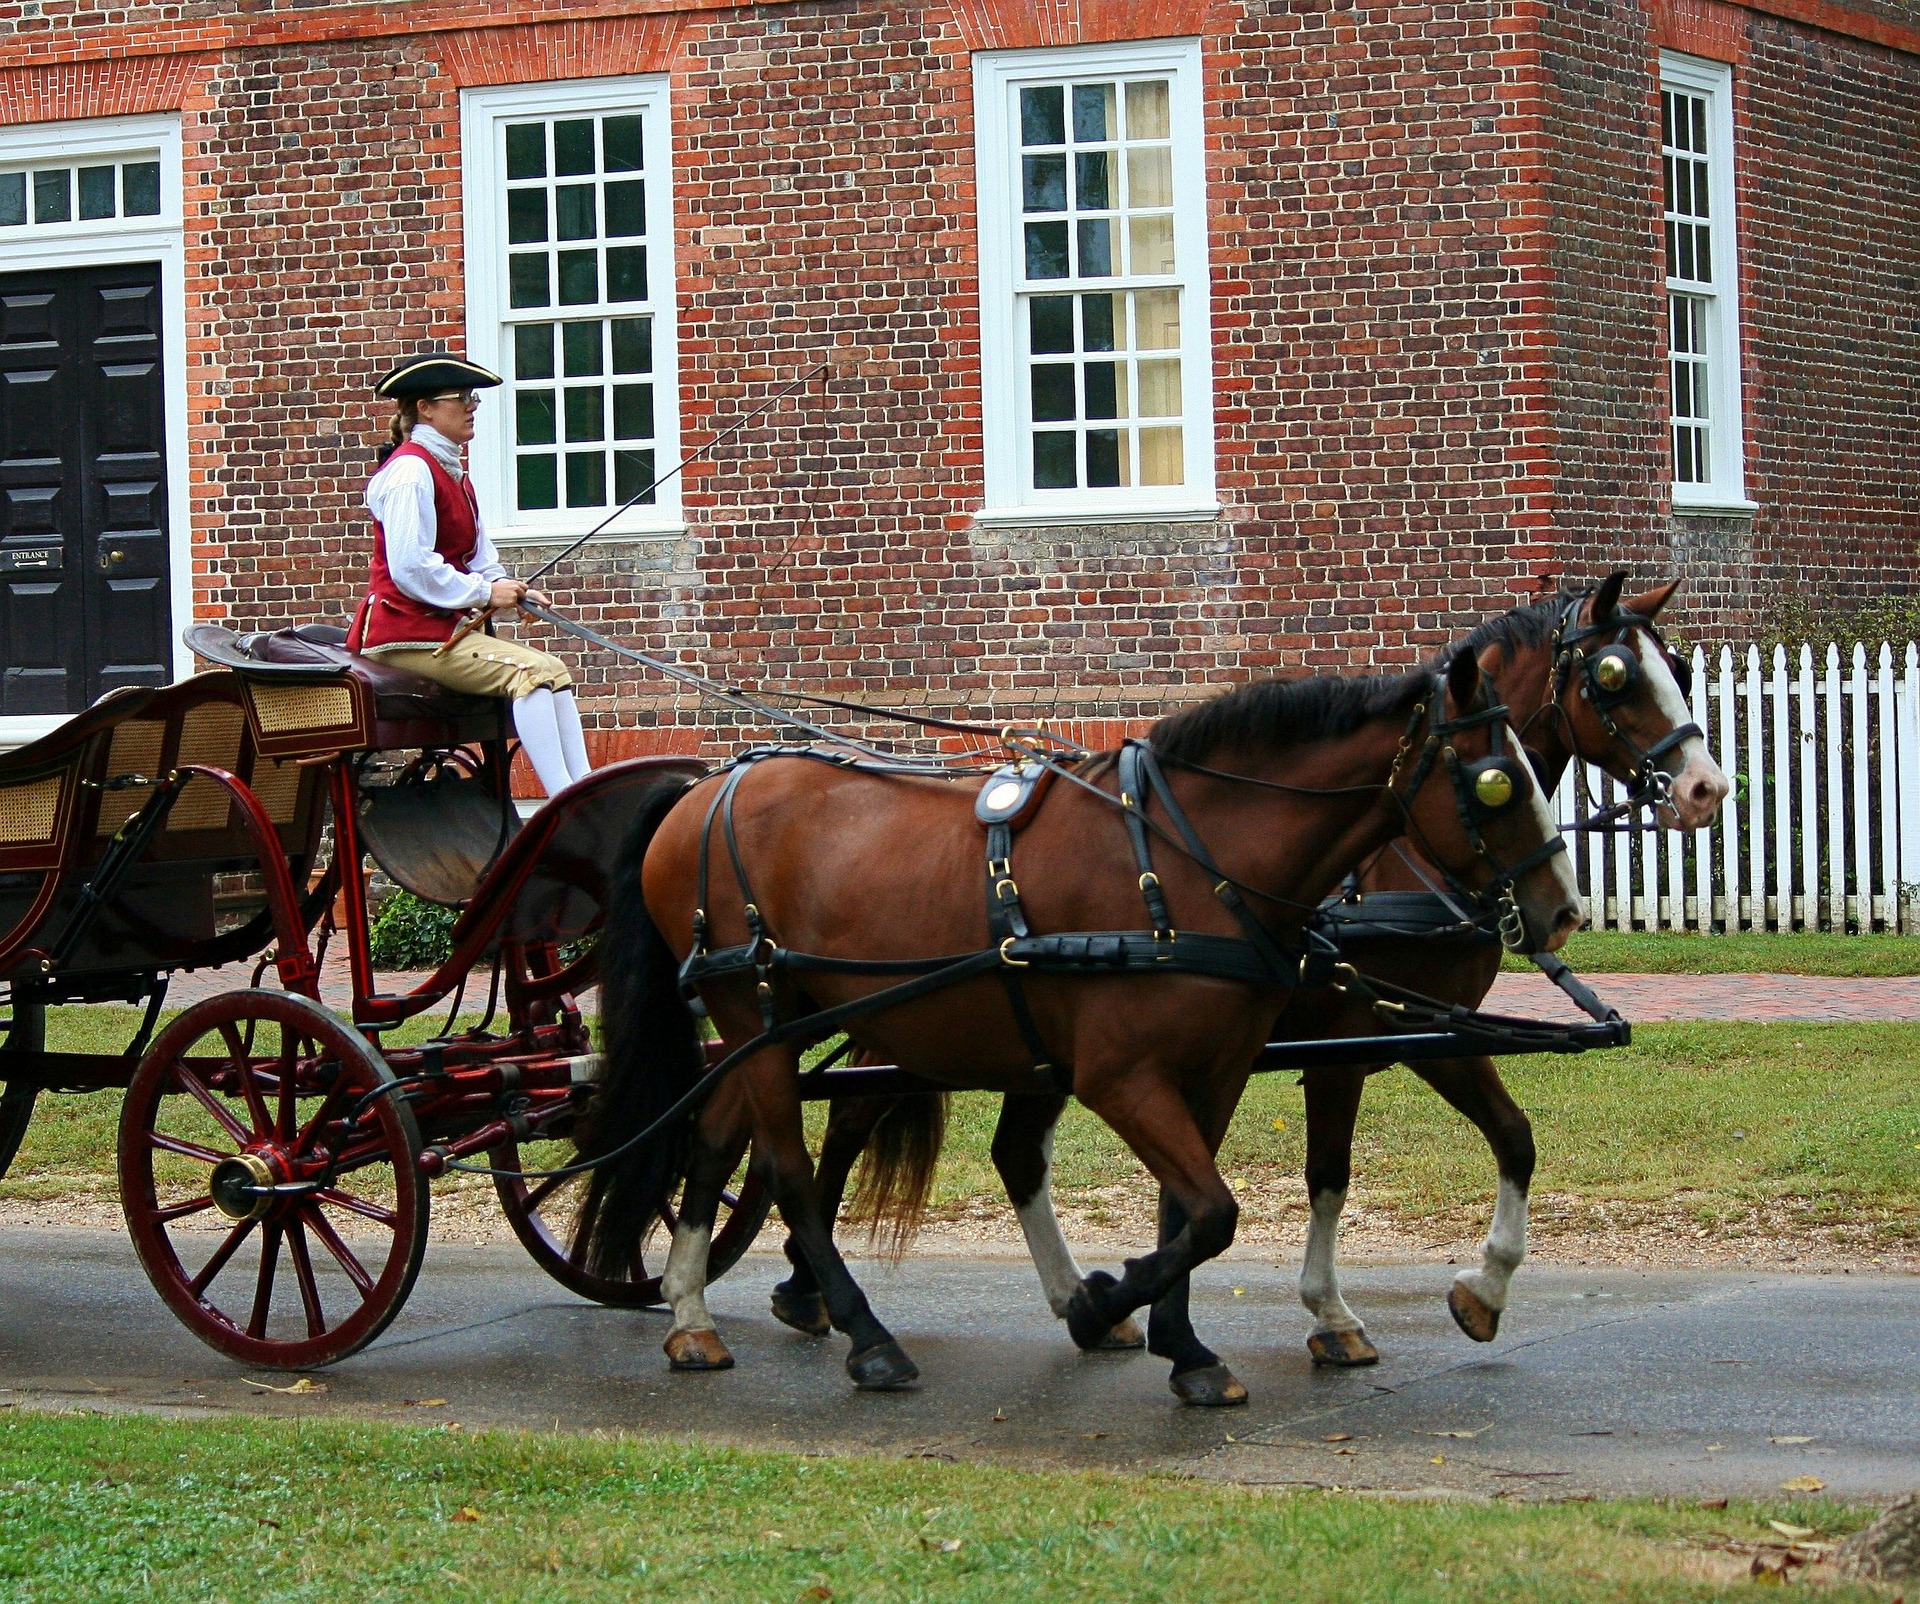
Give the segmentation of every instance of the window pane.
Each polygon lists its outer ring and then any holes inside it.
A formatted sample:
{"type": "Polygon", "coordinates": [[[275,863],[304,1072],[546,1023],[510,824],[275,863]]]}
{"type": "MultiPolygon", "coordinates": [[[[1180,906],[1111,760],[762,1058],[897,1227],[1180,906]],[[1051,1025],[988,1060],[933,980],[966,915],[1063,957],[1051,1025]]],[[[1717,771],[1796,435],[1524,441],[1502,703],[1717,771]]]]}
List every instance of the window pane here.
{"type": "Polygon", "coordinates": [[[1178,348],[1180,341],[1179,294],[1174,288],[1137,292],[1133,297],[1134,323],[1134,348],[1141,350],[1169,350],[1178,348]]]}
{"type": "Polygon", "coordinates": [[[551,445],[556,439],[555,397],[551,390],[523,390],[516,393],[516,445],[551,445]]]}
{"type": "Polygon", "coordinates": [[[615,319],[612,324],[613,372],[618,373],[643,373],[652,371],[651,319],[645,318],[615,319]]]}
{"type": "Polygon", "coordinates": [[[1025,224],[1026,276],[1034,280],[1064,278],[1068,276],[1068,223],[1060,222],[1025,224]]]}
{"type": "Polygon", "coordinates": [[[560,304],[571,305],[591,304],[599,301],[597,251],[592,250],[559,252],[560,304]]]}
{"type": "Polygon", "coordinates": [[[554,168],[555,174],[566,176],[590,174],[595,170],[594,155],[594,123],[590,120],[569,120],[553,123],[554,168]]]}
{"type": "Polygon", "coordinates": [[[564,371],[570,377],[599,375],[602,371],[602,323],[596,322],[571,322],[563,325],[564,371]]]}
{"type": "Polygon", "coordinates": [[[510,191],[508,195],[508,239],[511,244],[543,243],[548,239],[547,192],[543,187],[510,191]]]}
{"type": "Polygon", "coordinates": [[[1109,351],[1115,349],[1116,305],[1118,297],[1110,294],[1081,295],[1082,349],[1086,351],[1109,351]]]}
{"type": "Polygon", "coordinates": [[[1031,374],[1032,415],[1035,421],[1072,421],[1076,416],[1074,368],[1071,364],[1040,364],[1033,367],[1031,374]]]}
{"type": "Polygon", "coordinates": [[[509,181],[543,177],[547,174],[546,149],[546,129],[544,124],[508,126],[506,131],[507,175],[509,181]]]}
{"type": "Polygon", "coordinates": [[[1081,220],[1077,225],[1079,253],[1078,271],[1081,278],[1111,277],[1115,271],[1113,247],[1115,220],[1111,219],[1081,220]]]}
{"type": "Polygon", "coordinates": [[[1074,134],[1076,142],[1100,142],[1115,138],[1114,114],[1115,100],[1113,84],[1082,84],[1073,88],[1074,134]]]}
{"type": "Polygon", "coordinates": [[[1084,371],[1085,401],[1085,416],[1090,419],[1110,419],[1126,416],[1124,392],[1118,381],[1118,365],[1112,362],[1093,362],[1086,365],[1084,371]]]}
{"type": "Polygon", "coordinates": [[[638,114],[605,118],[602,123],[603,172],[641,171],[643,164],[642,119],[638,114]]]}
{"type": "Polygon", "coordinates": [[[1049,432],[1037,432],[1033,438],[1034,486],[1039,489],[1072,488],[1077,486],[1076,436],[1070,432],[1049,432]]]}
{"type": "Polygon", "coordinates": [[[1169,86],[1166,80],[1130,83],[1126,86],[1127,138],[1131,140],[1162,139],[1170,137],[1169,86]]]}
{"type": "Polygon", "coordinates": [[[604,195],[606,220],[605,233],[612,238],[644,234],[646,230],[645,209],[645,187],[643,181],[625,181],[606,184],[604,195]]]}
{"type": "Polygon", "coordinates": [[[524,510],[549,510],[557,507],[557,464],[554,455],[520,456],[517,465],[517,498],[519,507],[524,510]]]}
{"type": "Polygon", "coordinates": [[[619,450],[614,453],[615,473],[615,500],[624,504],[640,497],[638,505],[653,505],[657,498],[650,488],[656,476],[655,455],[652,450],[619,450]],[[649,491],[645,496],[639,496],[642,489],[649,491]]]}
{"type": "Polygon", "coordinates": [[[1173,205],[1171,147],[1155,147],[1129,150],[1127,154],[1128,176],[1128,205],[1135,208],[1169,206],[1173,205]]]}
{"type": "Polygon", "coordinates": [[[510,305],[515,308],[543,307],[549,305],[551,300],[548,257],[544,252],[516,254],[510,257],[510,305]]]}
{"type": "Polygon", "coordinates": [[[1073,351],[1072,298],[1065,296],[1036,296],[1029,301],[1030,349],[1034,354],[1068,353],[1073,351]]]}
{"type": "Polygon", "coordinates": [[[588,453],[568,453],[566,461],[567,502],[568,507],[596,507],[605,505],[605,456],[601,451],[588,453]]]}
{"type": "Polygon", "coordinates": [[[1023,159],[1023,210],[1030,212],[1057,212],[1066,210],[1066,159],[1064,155],[1028,156],[1023,159]]]}
{"type": "Polygon", "coordinates": [[[26,174],[16,173],[0,174],[0,226],[13,226],[24,225],[26,221],[26,174]]]}
{"type": "Polygon", "coordinates": [[[1090,487],[1114,487],[1125,483],[1121,461],[1121,436],[1115,429],[1089,430],[1087,437],[1087,482],[1090,487]]]}
{"type": "Polygon", "coordinates": [[[1144,485],[1178,485],[1184,482],[1183,455],[1183,431],[1177,427],[1141,428],[1140,435],[1140,483],[1144,485]]]}
{"type": "Polygon", "coordinates": [[[36,223],[66,222],[71,219],[71,175],[67,169],[38,172],[34,173],[34,219],[36,223]]]}
{"type": "Polygon", "coordinates": [[[160,171],[158,162],[127,163],[122,169],[122,216],[154,216],[160,213],[160,171]]]}
{"type": "Polygon", "coordinates": [[[650,439],[654,434],[653,394],[652,385],[619,385],[614,388],[614,435],[616,439],[650,439]]]}
{"type": "Polygon", "coordinates": [[[1173,221],[1170,215],[1129,218],[1130,252],[1129,271],[1136,275],[1166,274],[1174,271],[1173,221]]]}
{"type": "Polygon", "coordinates": [[[83,168],[79,172],[80,218],[85,219],[101,219],[114,217],[115,211],[116,169],[111,165],[83,168]]]}
{"type": "Polygon", "coordinates": [[[1142,417],[1178,417],[1182,415],[1182,404],[1179,359],[1144,360],[1138,366],[1139,412],[1142,417]]]}
{"type": "Polygon", "coordinates": [[[1022,88],[1020,95],[1022,143],[1027,147],[1064,144],[1064,91],[1060,86],[1022,88]]]}
{"type": "Polygon", "coordinates": [[[514,329],[514,376],[518,379],[546,379],[554,376],[554,355],[553,324],[522,324],[514,329]]]}
{"type": "Polygon", "coordinates": [[[566,437],[569,442],[598,441],[604,439],[604,400],[602,391],[598,386],[589,388],[570,388],[565,391],[565,415],[566,437]]]}
{"type": "Polygon", "coordinates": [[[594,185],[562,185],[555,190],[556,235],[561,240],[578,240],[595,238],[598,234],[594,185]]]}
{"type": "Polygon", "coordinates": [[[607,251],[608,277],[608,300],[613,301],[633,301],[646,299],[648,291],[647,278],[647,254],[645,246],[614,247],[607,251]]]}
{"type": "Polygon", "coordinates": [[[1103,152],[1081,153],[1076,156],[1076,206],[1083,210],[1101,210],[1111,206],[1110,163],[1109,153],[1103,152]]]}

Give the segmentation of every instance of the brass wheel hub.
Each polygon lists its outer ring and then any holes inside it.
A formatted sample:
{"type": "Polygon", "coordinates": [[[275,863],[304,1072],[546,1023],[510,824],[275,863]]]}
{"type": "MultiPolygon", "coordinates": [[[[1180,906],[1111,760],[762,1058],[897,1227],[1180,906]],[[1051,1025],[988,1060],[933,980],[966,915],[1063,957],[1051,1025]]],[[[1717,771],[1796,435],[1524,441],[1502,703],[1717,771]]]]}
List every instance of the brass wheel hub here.
{"type": "Polygon", "coordinates": [[[214,1168],[210,1183],[210,1196],[220,1212],[235,1221],[258,1220],[266,1214],[275,1199],[271,1189],[275,1182],[273,1171],[265,1159],[256,1153],[248,1152],[225,1159],[214,1168]]]}

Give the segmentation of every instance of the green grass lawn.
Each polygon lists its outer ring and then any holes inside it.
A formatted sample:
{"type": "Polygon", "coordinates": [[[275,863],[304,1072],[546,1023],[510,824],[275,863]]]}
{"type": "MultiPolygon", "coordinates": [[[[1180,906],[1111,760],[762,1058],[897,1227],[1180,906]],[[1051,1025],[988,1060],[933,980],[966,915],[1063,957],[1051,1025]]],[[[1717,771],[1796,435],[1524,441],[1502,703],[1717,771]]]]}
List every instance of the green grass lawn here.
{"type": "MultiPolygon", "coordinates": [[[[1164,1479],[1030,1472],[924,1461],[806,1458],[663,1442],[234,1419],[188,1424],[139,1417],[0,1415],[0,1593],[23,1604],[120,1599],[204,1601],[552,1600],[881,1601],[1338,1600],[1345,1604],[1454,1600],[1656,1601],[1722,1598],[1728,1589],[1702,1576],[1707,1552],[1772,1538],[1769,1517],[1835,1537],[1869,1520],[1870,1511],[1801,1500],[1714,1510],[1651,1501],[1530,1506],[1404,1503],[1323,1493],[1268,1494],[1164,1479]]],[[[1889,1596],[1863,1586],[1822,1591],[1837,1604],[1889,1596]]]]}
{"type": "MultiPolygon", "coordinates": [[[[1576,970],[1591,973],[1770,973],[1850,977],[1920,975],[1920,937],[1889,935],[1851,936],[1818,932],[1699,934],[1667,931],[1649,932],[1589,931],[1574,934],[1561,956],[1576,970]]],[[[1525,959],[1508,955],[1504,967],[1524,970],[1533,968],[1525,959]]]]}
{"type": "MultiPolygon", "coordinates": [[[[1502,1074],[1534,1121],[1541,1157],[1535,1188],[1599,1207],[1617,1203],[1708,1227],[1765,1208],[1803,1225],[1860,1227],[1889,1242],[1920,1238],[1920,1025],[1683,1023],[1643,1026],[1630,1049],[1579,1056],[1508,1059],[1502,1074]]],[[[1356,1151],[1356,1201],[1412,1221],[1477,1229],[1493,1196],[1495,1173],[1480,1137],[1410,1072],[1396,1068],[1373,1079],[1363,1104],[1356,1151]]],[[[82,1192],[111,1196],[115,1095],[45,1097],[0,1197],[51,1198],[82,1192]]],[[[1222,1150],[1222,1171],[1246,1188],[1298,1189],[1304,1154],[1303,1101],[1294,1076],[1256,1076],[1222,1150]]],[[[1067,1202],[1096,1206],[1105,1188],[1141,1175],[1137,1163],[1093,1116],[1074,1104],[1060,1125],[1054,1155],[1057,1192],[1067,1202]]],[[[955,1097],[935,1207],[1003,1198],[987,1155],[999,1100],[978,1094],[955,1097]]],[[[61,1009],[52,1022],[58,1044],[77,1050],[105,1047],[120,1009],[61,1009]]]]}

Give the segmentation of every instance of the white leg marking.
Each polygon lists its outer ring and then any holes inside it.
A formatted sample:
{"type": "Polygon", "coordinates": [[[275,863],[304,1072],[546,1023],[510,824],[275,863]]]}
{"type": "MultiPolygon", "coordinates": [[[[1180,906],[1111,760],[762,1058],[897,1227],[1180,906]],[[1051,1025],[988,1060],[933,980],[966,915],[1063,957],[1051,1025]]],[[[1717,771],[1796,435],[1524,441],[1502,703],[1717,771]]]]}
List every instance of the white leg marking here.
{"type": "Polygon", "coordinates": [[[1051,1310],[1057,1318],[1065,1318],[1069,1304],[1084,1276],[1065,1240],[1055,1212],[1050,1190],[1053,1129],[1049,1129],[1042,1144],[1043,1178],[1033,1197],[1025,1204],[1016,1205],[1016,1213],[1051,1310]]]}
{"type": "Polygon", "coordinates": [[[1493,1310],[1502,1312],[1506,1307],[1511,1277],[1525,1257],[1528,1207],[1527,1193],[1512,1181],[1501,1178],[1491,1229],[1483,1247],[1483,1259],[1481,1269],[1462,1271],[1455,1279],[1493,1310]]]}
{"type": "Polygon", "coordinates": [[[674,1232],[667,1263],[662,1279],[662,1293],[672,1308],[674,1332],[717,1329],[704,1300],[711,1232],[710,1228],[692,1226],[682,1223],[674,1232]]]}
{"type": "Polygon", "coordinates": [[[1311,1200],[1311,1221],[1299,1285],[1300,1300],[1316,1318],[1315,1332],[1362,1331],[1363,1325],[1346,1304],[1339,1287],[1336,1256],[1340,1219],[1347,1193],[1344,1189],[1315,1193],[1311,1200]]]}

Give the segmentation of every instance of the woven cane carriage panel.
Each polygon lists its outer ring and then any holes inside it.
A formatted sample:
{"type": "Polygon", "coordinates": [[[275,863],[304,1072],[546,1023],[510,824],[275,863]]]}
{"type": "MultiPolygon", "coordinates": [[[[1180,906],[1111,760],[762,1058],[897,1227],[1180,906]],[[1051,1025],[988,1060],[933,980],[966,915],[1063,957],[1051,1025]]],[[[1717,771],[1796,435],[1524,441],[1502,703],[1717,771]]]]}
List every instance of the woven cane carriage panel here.
{"type": "MultiPolygon", "coordinates": [[[[160,769],[167,727],[165,720],[140,719],[123,722],[114,728],[105,776],[108,780],[132,774],[156,776],[160,769]]],[[[137,787],[107,791],[102,794],[97,830],[98,835],[111,835],[151,797],[153,788],[150,784],[137,787]]]]}
{"type": "MultiPolygon", "coordinates": [[[[209,701],[190,708],[184,715],[175,765],[197,764],[235,772],[240,766],[244,720],[241,707],[224,701],[209,701]]],[[[165,826],[169,832],[221,830],[229,825],[233,797],[218,782],[204,776],[192,778],[174,805],[165,826]]]]}
{"type": "Polygon", "coordinates": [[[343,681],[321,684],[270,684],[248,681],[247,692],[260,751],[275,756],[294,756],[349,749],[367,744],[365,708],[353,682],[343,681]]]}
{"type": "Polygon", "coordinates": [[[20,845],[52,841],[57,830],[59,802],[66,775],[56,774],[42,779],[0,790],[0,845],[20,845]]]}
{"type": "Polygon", "coordinates": [[[293,824],[298,812],[301,781],[306,772],[293,760],[273,760],[263,756],[257,758],[250,786],[275,825],[293,824]]]}

